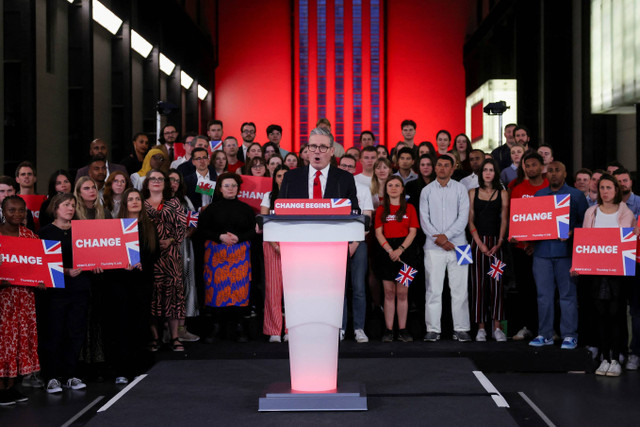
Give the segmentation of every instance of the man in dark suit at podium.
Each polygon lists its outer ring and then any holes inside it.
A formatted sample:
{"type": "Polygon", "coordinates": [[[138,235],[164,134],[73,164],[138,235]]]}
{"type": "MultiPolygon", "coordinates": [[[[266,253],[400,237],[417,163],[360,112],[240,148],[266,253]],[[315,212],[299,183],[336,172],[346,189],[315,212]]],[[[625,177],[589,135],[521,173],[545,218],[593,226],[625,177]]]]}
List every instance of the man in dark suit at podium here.
{"type": "Polygon", "coordinates": [[[279,198],[347,198],[351,200],[352,210],[359,210],[355,183],[353,175],[330,164],[330,160],[334,154],[334,137],[329,131],[322,128],[316,128],[311,131],[307,147],[309,151],[309,165],[291,170],[285,174],[279,194],[279,198]]]}

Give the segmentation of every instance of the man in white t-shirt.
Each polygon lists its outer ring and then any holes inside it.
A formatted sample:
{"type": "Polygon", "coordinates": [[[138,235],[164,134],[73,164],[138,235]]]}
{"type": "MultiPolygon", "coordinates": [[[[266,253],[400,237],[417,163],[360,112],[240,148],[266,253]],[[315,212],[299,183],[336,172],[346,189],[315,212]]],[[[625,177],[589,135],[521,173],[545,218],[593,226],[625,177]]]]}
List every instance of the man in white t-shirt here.
{"type": "Polygon", "coordinates": [[[364,147],[360,153],[360,162],[362,166],[362,173],[355,175],[354,178],[356,182],[369,188],[370,188],[372,178],[374,172],[373,168],[375,163],[377,159],[377,152],[375,147],[371,146],[366,146],[368,147],[364,147]]]}

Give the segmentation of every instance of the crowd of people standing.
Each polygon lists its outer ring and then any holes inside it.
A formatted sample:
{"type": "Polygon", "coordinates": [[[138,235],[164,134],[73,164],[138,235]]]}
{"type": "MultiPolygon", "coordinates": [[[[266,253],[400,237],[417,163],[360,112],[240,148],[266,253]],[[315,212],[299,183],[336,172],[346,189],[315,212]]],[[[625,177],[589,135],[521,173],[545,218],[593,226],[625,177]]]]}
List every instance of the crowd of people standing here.
{"type": "Polygon", "coordinates": [[[256,143],[256,125],[248,121],[240,126],[241,140],[224,135],[221,120],[209,121],[206,135],[187,134],[181,139],[174,125],[163,126],[157,145],[150,146],[147,134],[133,135],[131,153],[118,164],[109,162],[107,144],[101,138],[90,142],[91,161],[73,176],[68,170],[56,170],[49,178],[47,195],[39,209],[28,209],[21,195],[35,195],[36,167],[26,160],[17,167],[15,177],[0,176],[0,235],[61,241],[65,289],[44,289],[0,283],[0,406],[28,400],[16,387],[18,376],[23,387],[44,387],[48,393],[85,388],[80,363],[110,367],[117,384],[123,385],[145,370],[146,356],[163,348],[182,353],[186,343],[201,340],[210,343],[220,339],[248,340],[247,319],[262,319],[263,338],[274,344],[288,339],[283,303],[280,249],[277,242],[263,242],[255,215],[271,213],[276,199],[287,196],[288,187],[281,192],[286,175],[295,168],[317,173],[318,189],[325,189],[328,170],[343,169],[353,182],[360,211],[371,218],[372,226],[362,242],[350,242],[341,340],[352,337],[359,343],[369,342],[369,336],[385,341],[441,340],[444,301],[447,288],[451,306],[452,338],[461,342],[496,340],[526,340],[534,347],[553,345],[557,339],[564,350],[576,349],[579,337],[599,361],[598,375],[615,377],[638,366],[640,351],[640,296],[633,279],[610,276],[580,276],[571,269],[572,239],[533,242],[508,240],[508,216],[511,199],[560,194],[570,194],[570,232],[577,227],[637,227],[640,200],[632,191],[631,173],[616,161],[593,171],[581,167],[572,177],[548,145],[533,146],[527,127],[511,124],[505,127],[506,143],[489,153],[474,148],[467,135],[440,130],[434,142],[414,143],[417,125],[411,119],[401,123],[402,140],[390,150],[369,131],[362,132],[358,146],[345,149],[332,138],[329,120],[320,119],[308,142],[296,154],[280,147],[283,130],[278,124],[267,127],[265,144],[256,143]],[[74,267],[71,240],[72,219],[92,220],[130,217],[139,221],[140,263],[122,269],[85,271],[74,267]],[[257,212],[239,198],[244,176],[271,178],[272,185],[257,212]],[[405,264],[418,271],[410,285],[396,277],[405,264]],[[418,332],[408,327],[409,313],[416,312],[424,319],[418,332]],[[461,263],[458,249],[469,244],[472,264],[461,263]],[[317,158],[331,156],[329,168],[315,171],[317,158]],[[372,326],[378,313],[383,326],[379,334],[372,326]],[[503,274],[494,274],[497,263],[507,264],[503,274]],[[627,306],[631,308],[632,328],[627,330],[627,306]],[[177,156],[177,141],[183,140],[184,155],[177,156]]]}

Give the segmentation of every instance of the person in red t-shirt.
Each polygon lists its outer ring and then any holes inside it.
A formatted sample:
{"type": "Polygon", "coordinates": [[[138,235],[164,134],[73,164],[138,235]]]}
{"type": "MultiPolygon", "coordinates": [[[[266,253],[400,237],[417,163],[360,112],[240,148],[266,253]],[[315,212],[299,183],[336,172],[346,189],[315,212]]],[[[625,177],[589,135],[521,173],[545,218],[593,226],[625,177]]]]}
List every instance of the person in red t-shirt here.
{"type": "Polygon", "coordinates": [[[375,234],[379,244],[386,253],[379,250],[375,265],[376,275],[382,279],[384,290],[384,313],[386,328],[382,341],[387,342],[393,341],[393,326],[397,300],[397,310],[399,331],[398,339],[405,342],[414,341],[406,328],[406,324],[408,309],[408,286],[398,284],[395,280],[404,262],[410,265],[417,265],[413,260],[414,249],[411,245],[420,226],[418,217],[414,207],[406,202],[404,184],[400,176],[391,176],[386,180],[382,205],[377,208],[375,221],[376,227],[375,234]]]}
{"type": "MultiPolygon", "coordinates": [[[[519,313],[520,319],[515,319],[517,333],[513,336],[513,340],[522,340],[536,336],[535,331],[528,329],[527,325],[534,327],[538,326],[537,315],[537,292],[532,273],[532,257],[534,246],[529,242],[519,242],[512,238],[513,270],[516,278],[517,290],[516,308],[512,313],[519,313]]],[[[522,160],[522,166],[527,179],[515,184],[510,191],[510,199],[518,198],[531,197],[539,190],[548,186],[549,182],[542,176],[543,158],[536,152],[528,152],[522,160]]]]}

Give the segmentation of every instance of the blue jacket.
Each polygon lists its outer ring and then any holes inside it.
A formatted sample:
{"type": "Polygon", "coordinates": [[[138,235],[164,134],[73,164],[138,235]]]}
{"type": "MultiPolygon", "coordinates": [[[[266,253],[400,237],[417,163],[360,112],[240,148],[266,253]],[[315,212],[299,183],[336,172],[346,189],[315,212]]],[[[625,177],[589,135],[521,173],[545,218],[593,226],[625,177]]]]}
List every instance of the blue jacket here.
{"type": "MultiPolygon", "coordinates": [[[[588,204],[585,196],[581,191],[564,183],[562,187],[556,191],[552,191],[550,187],[546,187],[536,192],[535,196],[546,196],[559,194],[561,195],[566,194],[570,194],[570,211],[569,228],[571,232],[576,226],[581,227],[583,222],[585,212],[588,208],[588,204]]],[[[534,256],[546,258],[571,257],[573,248],[572,237],[565,241],[555,240],[546,240],[537,242],[535,246],[534,256]]]]}

